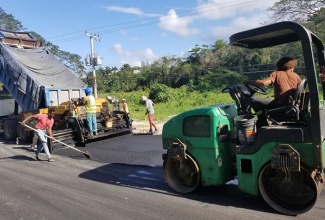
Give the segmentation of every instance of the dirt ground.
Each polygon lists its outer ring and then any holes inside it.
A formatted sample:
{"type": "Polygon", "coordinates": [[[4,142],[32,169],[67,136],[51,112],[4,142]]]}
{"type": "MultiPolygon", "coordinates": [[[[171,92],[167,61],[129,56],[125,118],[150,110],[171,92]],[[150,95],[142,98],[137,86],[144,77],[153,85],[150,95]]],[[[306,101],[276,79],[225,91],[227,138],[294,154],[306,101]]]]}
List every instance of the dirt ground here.
{"type": "MultiPolygon", "coordinates": [[[[149,122],[147,121],[140,121],[134,120],[132,123],[133,128],[135,128],[134,133],[145,133],[149,131],[149,122]]],[[[165,122],[155,122],[156,127],[158,128],[158,132],[154,134],[157,135],[161,135],[162,133],[163,126],[165,122]]]]}

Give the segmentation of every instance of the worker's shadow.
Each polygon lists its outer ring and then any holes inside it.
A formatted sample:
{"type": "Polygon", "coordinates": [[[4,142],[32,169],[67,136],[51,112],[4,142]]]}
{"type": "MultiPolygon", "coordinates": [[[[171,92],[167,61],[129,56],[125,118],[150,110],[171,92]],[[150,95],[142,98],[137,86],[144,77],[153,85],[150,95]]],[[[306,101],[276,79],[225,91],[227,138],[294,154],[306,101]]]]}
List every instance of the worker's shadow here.
{"type": "Polygon", "coordinates": [[[16,155],[8,157],[0,158],[0,161],[9,159],[16,160],[28,160],[32,161],[33,160],[32,157],[29,157],[25,155],[16,155]]]}
{"type": "Polygon", "coordinates": [[[17,145],[12,148],[14,149],[19,149],[24,150],[28,152],[35,152],[35,148],[31,148],[30,145],[17,145]]]}
{"type": "Polygon", "coordinates": [[[128,164],[112,163],[80,174],[79,177],[103,183],[117,185],[123,187],[134,188],[147,191],[181,197],[202,202],[224,206],[230,206],[261,211],[274,213],[275,211],[268,206],[266,202],[260,198],[249,196],[241,192],[236,184],[227,184],[217,187],[200,187],[192,193],[186,194],[179,194],[172,190],[167,184],[163,176],[163,171],[161,166],[132,165],[128,164]]]}
{"type": "MultiPolygon", "coordinates": [[[[0,158],[0,161],[7,160],[7,159],[18,160],[26,160],[33,161],[32,157],[30,156],[31,157],[24,155],[13,155],[15,156],[5,157],[0,158]]],[[[21,149],[32,152],[35,150],[31,149],[29,145],[23,145],[19,144],[14,146],[13,149],[21,149]]],[[[10,141],[6,140],[3,136],[0,136],[0,142],[4,144],[12,145],[16,143],[15,141],[10,141]]]]}

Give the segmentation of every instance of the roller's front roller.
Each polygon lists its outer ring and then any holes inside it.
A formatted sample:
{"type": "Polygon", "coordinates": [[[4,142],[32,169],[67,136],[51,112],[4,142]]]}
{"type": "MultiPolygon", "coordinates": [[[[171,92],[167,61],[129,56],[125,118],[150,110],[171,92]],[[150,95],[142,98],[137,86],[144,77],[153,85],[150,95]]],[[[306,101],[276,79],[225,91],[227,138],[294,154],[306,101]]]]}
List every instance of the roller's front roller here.
{"type": "Polygon", "coordinates": [[[167,156],[164,161],[163,166],[164,176],[167,183],[171,188],[177,192],[182,193],[189,193],[195,190],[198,186],[200,181],[199,168],[197,164],[192,157],[187,154],[185,158],[177,157],[173,157],[167,156]]]}

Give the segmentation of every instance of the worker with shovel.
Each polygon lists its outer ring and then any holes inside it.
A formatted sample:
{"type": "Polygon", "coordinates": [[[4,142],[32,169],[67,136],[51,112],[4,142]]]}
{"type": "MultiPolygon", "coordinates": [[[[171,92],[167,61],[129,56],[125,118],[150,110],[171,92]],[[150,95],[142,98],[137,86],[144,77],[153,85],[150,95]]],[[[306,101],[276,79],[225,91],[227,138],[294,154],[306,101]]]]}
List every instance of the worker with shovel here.
{"type": "Polygon", "coordinates": [[[55,109],[51,107],[48,111],[48,114],[37,114],[29,116],[20,123],[24,126],[25,126],[26,122],[32,118],[37,119],[37,122],[35,126],[36,132],[37,135],[41,143],[41,144],[38,145],[34,155],[33,154],[33,159],[38,161],[40,160],[38,156],[38,155],[44,148],[44,151],[47,157],[49,163],[50,162],[54,162],[54,160],[51,156],[47,143],[47,140],[48,134],[51,139],[53,139],[52,128],[54,121],[55,109]]]}

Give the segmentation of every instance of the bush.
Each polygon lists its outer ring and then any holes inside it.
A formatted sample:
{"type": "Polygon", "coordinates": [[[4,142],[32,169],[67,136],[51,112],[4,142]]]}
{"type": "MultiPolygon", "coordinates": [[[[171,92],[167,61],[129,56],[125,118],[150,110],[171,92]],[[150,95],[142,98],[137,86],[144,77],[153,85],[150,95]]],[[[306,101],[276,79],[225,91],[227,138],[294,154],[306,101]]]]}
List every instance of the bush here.
{"type": "Polygon", "coordinates": [[[159,103],[160,102],[165,103],[170,101],[174,99],[173,91],[172,91],[173,89],[163,84],[156,84],[150,88],[150,91],[149,98],[155,102],[155,103],[159,103]]]}

